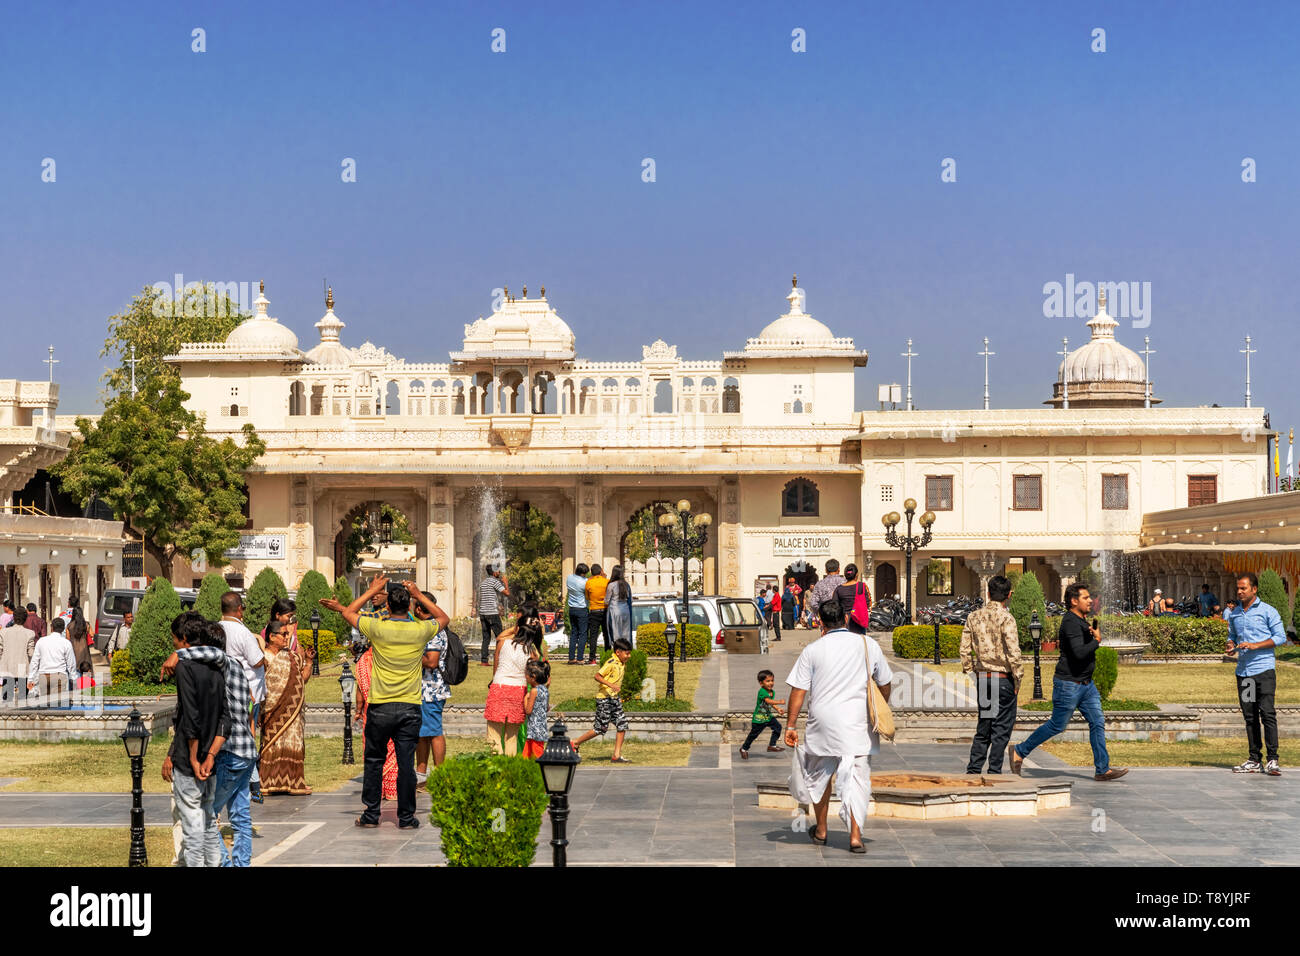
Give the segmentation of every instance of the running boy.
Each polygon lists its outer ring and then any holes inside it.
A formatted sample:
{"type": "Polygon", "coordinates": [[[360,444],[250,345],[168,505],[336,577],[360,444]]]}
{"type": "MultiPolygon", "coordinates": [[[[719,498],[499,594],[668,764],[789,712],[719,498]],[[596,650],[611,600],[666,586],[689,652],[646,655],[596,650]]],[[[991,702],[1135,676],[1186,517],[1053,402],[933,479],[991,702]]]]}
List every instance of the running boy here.
{"type": "Polygon", "coordinates": [[[748,759],[750,746],[761,734],[764,729],[770,728],[771,734],[770,742],[767,748],[767,752],[781,752],[784,748],[777,745],[781,732],[781,726],[773,714],[773,705],[776,705],[776,713],[784,716],[785,712],[780,709],[787,702],[783,699],[774,700],[774,675],[771,670],[760,670],[757,676],[759,687],[756,704],[752,717],[751,730],[740,750],[741,759],[748,759]]]}
{"type": "Polygon", "coordinates": [[[620,694],[626,663],[630,657],[632,649],[631,643],[625,638],[619,638],[614,641],[611,655],[594,677],[599,686],[597,693],[594,729],[585,733],[572,744],[576,752],[583,743],[606,733],[611,722],[616,726],[616,738],[611,763],[631,763],[621,753],[628,722],[621,703],[620,694]]]}

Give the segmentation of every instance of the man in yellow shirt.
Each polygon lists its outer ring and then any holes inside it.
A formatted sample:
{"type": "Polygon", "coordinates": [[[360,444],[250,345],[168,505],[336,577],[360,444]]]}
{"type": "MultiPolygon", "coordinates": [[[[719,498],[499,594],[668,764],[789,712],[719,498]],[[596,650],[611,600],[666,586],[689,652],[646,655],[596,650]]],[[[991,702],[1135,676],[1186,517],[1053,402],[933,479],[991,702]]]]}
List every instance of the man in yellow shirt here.
{"type": "Polygon", "coordinates": [[[582,744],[605,733],[612,721],[616,728],[616,740],[611,762],[618,763],[631,763],[621,753],[628,722],[621,703],[620,694],[626,663],[632,652],[631,643],[622,637],[614,641],[613,652],[594,677],[598,684],[595,719],[592,730],[585,733],[572,744],[576,752],[582,744]]]}
{"type": "Polygon", "coordinates": [[[372,656],[371,689],[367,707],[364,741],[363,813],[355,822],[358,827],[373,828],[379,825],[382,771],[390,739],[393,743],[398,765],[398,828],[417,829],[414,758],[421,726],[421,694],[422,660],[427,642],[450,623],[446,613],[421,592],[414,582],[408,581],[389,589],[387,577],[377,576],[367,591],[346,608],[333,598],[320,600],[322,606],[339,613],[370,642],[372,656]],[[360,610],[382,591],[387,591],[387,618],[361,617],[360,610]],[[411,621],[409,613],[412,600],[418,602],[431,616],[430,620],[411,621]]]}
{"type": "Polygon", "coordinates": [[[585,584],[585,594],[588,605],[588,616],[587,635],[590,648],[590,657],[586,663],[591,664],[596,663],[597,645],[597,633],[602,635],[605,649],[610,650],[610,637],[606,624],[606,592],[609,582],[599,564],[592,564],[590,576],[585,584]]]}

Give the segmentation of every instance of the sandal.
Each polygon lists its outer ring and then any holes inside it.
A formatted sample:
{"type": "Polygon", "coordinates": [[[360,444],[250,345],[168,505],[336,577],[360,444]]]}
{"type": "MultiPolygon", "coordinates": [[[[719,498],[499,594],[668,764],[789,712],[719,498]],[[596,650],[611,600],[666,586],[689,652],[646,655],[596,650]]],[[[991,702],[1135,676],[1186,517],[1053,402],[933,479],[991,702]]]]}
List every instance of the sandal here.
{"type": "Polygon", "coordinates": [[[864,854],[867,852],[865,846],[862,844],[853,844],[851,843],[849,847],[850,852],[856,854],[864,854]]]}
{"type": "Polygon", "coordinates": [[[826,837],[818,838],[815,832],[817,827],[810,828],[808,832],[813,843],[824,846],[827,844],[828,836],[828,832],[826,837]]]}
{"type": "Polygon", "coordinates": [[[379,822],[369,823],[371,822],[364,822],[363,818],[359,817],[354,821],[354,826],[361,828],[379,828],[379,822]]]}
{"type": "Polygon", "coordinates": [[[610,760],[612,764],[613,763],[630,763],[633,762],[626,758],[621,756],[615,757],[611,756],[610,760]]]}

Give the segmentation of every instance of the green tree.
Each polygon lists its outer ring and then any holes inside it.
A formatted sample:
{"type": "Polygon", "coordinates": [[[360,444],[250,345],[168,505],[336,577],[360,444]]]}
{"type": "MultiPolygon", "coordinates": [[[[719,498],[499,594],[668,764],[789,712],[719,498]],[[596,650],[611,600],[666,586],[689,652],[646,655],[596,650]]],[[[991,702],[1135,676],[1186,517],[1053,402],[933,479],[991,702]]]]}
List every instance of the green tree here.
{"type": "Polygon", "coordinates": [[[561,559],[562,543],[555,529],[554,521],[546,512],[534,507],[529,507],[520,526],[514,526],[511,519],[514,509],[507,507],[498,512],[498,521],[506,553],[509,557],[507,569],[512,598],[517,601],[526,593],[533,595],[543,608],[559,607],[561,593],[561,559]]]}
{"type": "Polygon", "coordinates": [[[110,396],[129,392],[132,378],[129,362],[134,346],[136,386],[139,390],[156,389],[160,379],[179,380],[177,369],[164,361],[167,356],[178,353],[183,342],[222,342],[247,314],[239,311],[238,305],[210,282],[183,292],[180,305],[147,285],[125,311],[108,317],[108,334],[100,355],[112,360],[104,378],[110,396]]]}
{"type": "Polygon", "coordinates": [[[268,624],[270,617],[270,609],[276,600],[288,596],[287,589],[279,574],[272,568],[268,566],[259,571],[247,593],[244,604],[244,625],[255,633],[260,633],[268,624]]]}
{"type": "MultiPolygon", "coordinates": [[[[629,530],[624,542],[624,559],[630,563],[643,563],[655,556],[671,559],[681,558],[683,552],[679,523],[670,532],[657,524],[660,513],[674,510],[675,505],[667,501],[656,501],[638,511],[629,522],[629,530]]],[[[703,545],[691,551],[691,558],[703,560],[703,545]]],[[[689,525],[692,534],[697,530],[693,518],[689,525]]]]}
{"type": "Polygon", "coordinates": [[[209,572],[202,579],[194,610],[201,614],[208,621],[215,622],[221,620],[221,598],[232,589],[222,575],[216,572],[209,572]]]}
{"type": "Polygon", "coordinates": [[[159,683],[159,669],[173,649],[171,626],[173,619],[182,612],[181,602],[170,582],[163,578],[157,578],[149,586],[140,603],[128,644],[131,668],[137,680],[152,683],[159,683]]]}
{"type": "Polygon", "coordinates": [[[415,538],[410,528],[408,519],[404,513],[389,504],[383,503],[379,507],[380,526],[373,526],[368,513],[364,512],[353,516],[348,527],[348,534],[344,541],[344,573],[351,573],[359,566],[361,552],[374,550],[381,536],[381,526],[386,523],[390,526],[390,539],[393,543],[410,545],[415,543],[415,538]]]}
{"type": "Polygon", "coordinates": [[[1046,619],[1046,608],[1043,590],[1035,574],[1027,571],[1018,577],[1008,604],[1008,609],[1016,620],[1019,638],[1022,648],[1032,647],[1032,639],[1029,628],[1032,612],[1037,611],[1040,623],[1046,619]]]}
{"type": "Polygon", "coordinates": [[[1286,622],[1289,616],[1289,604],[1281,577],[1275,570],[1269,568],[1260,572],[1258,576],[1259,583],[1258,594],[1259,599],[1265,603],[1272,605],[1278,612],[1282,621],[1286,622]]]}
{"type": "Polygon", "coordinates": [[[333,597],[333,591],[327,579],[318,571],[310,570],[303,575],[297,587],[295,600],[297,608],[299,629],[310,629],[310,620],[313,611],[319,611],[321,620],[320,628],[333,632],[337,637],[347,633],[347,627],[340,614],[328,610],[319,604],[321,599],[333,597]]]}
{"type": "Polygon", "coordinates": [[[242,511],[246,498],[245,472],[266,449],[250,423],[243,426],[241,443],[227,437],[219,442],[206,434],[203,419],[188,411],[183,404],[189,397],[175,380],[162,378],[158,389],[141,390],[137,396],[121,395],[109,401],[99,421],[77,418],[78,434],[72,438],[68,456],[52,470],[68,492],[84,504],[94,496],[108,505],[117,517],[142,538],[144,549],[158,563],[162,576],[170,578],[175,555],[201,556],[200,571],[206,563],[222,565],[224,550],[237,544],[246,520],[242,511]]]}

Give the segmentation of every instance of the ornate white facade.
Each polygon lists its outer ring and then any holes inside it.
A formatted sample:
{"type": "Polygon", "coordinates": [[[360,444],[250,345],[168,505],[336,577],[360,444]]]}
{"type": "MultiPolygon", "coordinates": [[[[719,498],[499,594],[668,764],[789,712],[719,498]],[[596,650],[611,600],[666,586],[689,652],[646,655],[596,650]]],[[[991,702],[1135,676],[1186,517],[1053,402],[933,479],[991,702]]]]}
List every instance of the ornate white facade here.
{"type": "MultiPolygon", "coordinates": [[[[951,507],[936,511],[935,541],[923,556],[951,556],[959,592],[975,589],[982,571],[1005,557],[1031,557],[1059,585],[1098,549],[1135,547],[1143,510],[1187,504],[1186,476],[1216,475],[1219,500],[1258,495],[1266,472],[1262,409],[1142,408],[1145,383],[1134,397],[1129,367],[1102,307],[1090,326],[1125,363],[1121,390],[1088,382],[1085,360],[1069,389],[1096,392],[1102,406],[990,411],[856,411],[853,378],[868,354],[804,311],[802,291],[792,282],[788,309],[739,349],[712,360],[685,359],[677,346],[657,339],[643,345],[640,361],[596,362],[578,357],[574,333],[545,296],[505,295],[494,312],[465,325],[462,345],[443,363],[410,363],[369,342],[348,348],[330,292],[317,346],[303,353],[293,332],[269,316],[266,295],[226,343],[187,345],[174,357],[193,407],[219,436],[251,421],[269,448],[250,477],[251,532],[287,535],[287,554],[276,565],[291,586],[309,567],[336,574],[337,535],[352,514],[380,499],[404,510],[417,534],[419,581],[466,612],[477,580],[477,499],[484,485],[496,487],[503,500],[527,501],[554,516],[564,544],[564,563],[619,563],[629,518],[650,502],[685,497],[715,516],[703,567],[705,591],[742,595],[801,560],[820,568],[828,557],[857,561],[886,590],[899,559],[884,547],[879,516],[915,496],[925,509],[928,477],[951,478],[951,507]],[[1039,477],[1038,510],[1009,509],[1031,475],[1039,477]],[[1102,484],[1113,497],[1124,483],[1126,508],[1102,508],[1102,484]]],[[[249,578],[263,562],[240,560],[228,570],[249,578]]]]}

